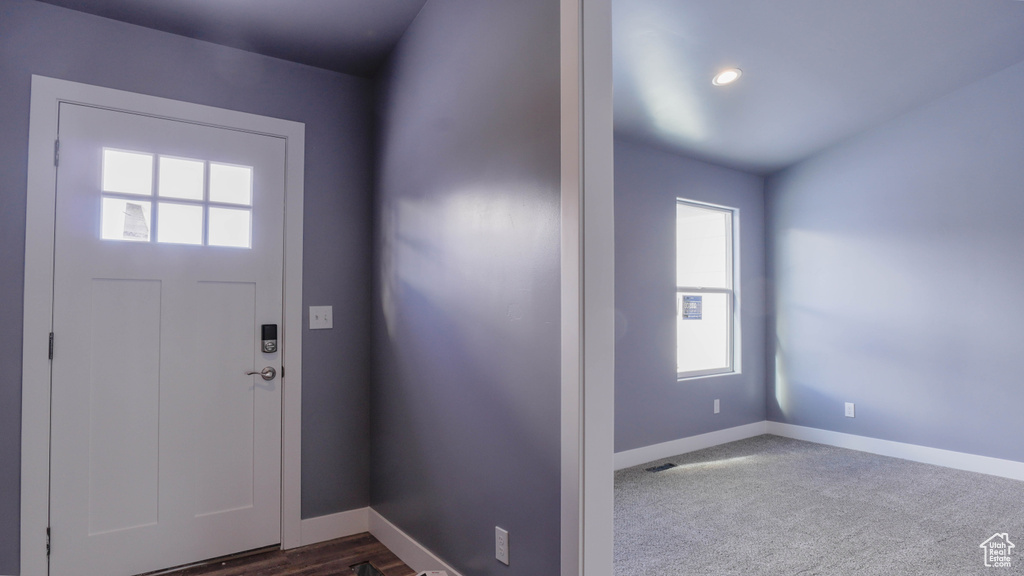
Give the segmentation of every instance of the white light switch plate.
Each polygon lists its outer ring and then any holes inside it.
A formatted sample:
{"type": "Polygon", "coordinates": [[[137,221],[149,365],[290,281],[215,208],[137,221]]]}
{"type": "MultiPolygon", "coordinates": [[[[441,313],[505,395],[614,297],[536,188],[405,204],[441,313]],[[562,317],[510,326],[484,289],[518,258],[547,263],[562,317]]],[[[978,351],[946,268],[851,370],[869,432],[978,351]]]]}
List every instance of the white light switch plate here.
{"type": "Polygon", "coordinates": [[[309,327],[311,330],[322,329],[333,329],[333,306],[309,306],[309,327]]]}

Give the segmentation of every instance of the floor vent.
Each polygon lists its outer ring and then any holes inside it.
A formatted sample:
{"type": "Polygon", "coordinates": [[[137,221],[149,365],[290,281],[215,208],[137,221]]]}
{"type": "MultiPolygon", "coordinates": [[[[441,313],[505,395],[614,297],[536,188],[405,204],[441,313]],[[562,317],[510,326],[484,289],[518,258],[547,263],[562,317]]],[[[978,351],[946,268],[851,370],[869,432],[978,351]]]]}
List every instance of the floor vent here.
{"type": "Polygon", "coordinates": [[[667,463],[662,465],[646,468],[645,470],[649,472],[659,472],[673,468],[677,466],[676,464],[672,463],[667,463]]]}

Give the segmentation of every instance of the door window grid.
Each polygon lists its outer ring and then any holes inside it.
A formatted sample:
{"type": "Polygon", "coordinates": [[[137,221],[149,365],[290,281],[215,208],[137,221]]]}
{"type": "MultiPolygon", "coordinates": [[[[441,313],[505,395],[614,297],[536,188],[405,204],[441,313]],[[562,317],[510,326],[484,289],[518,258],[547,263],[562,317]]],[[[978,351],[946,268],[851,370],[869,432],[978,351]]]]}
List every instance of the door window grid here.
{"type": "Polygon", "coordinates": [[[686,378],[734,372],[734,316],[736,304],[734,262],[734,210],[681,200],[677,200],[677,260],[676,264],[677,284],[677,378],[686,378]]]}
{"type": "Polygon", "coordinates": [[[101,215],[100,238],[109,240],[162,243],[251,248],[252,232],[252,167],[139,152],[104,148],[101,173],[101,215]]]}

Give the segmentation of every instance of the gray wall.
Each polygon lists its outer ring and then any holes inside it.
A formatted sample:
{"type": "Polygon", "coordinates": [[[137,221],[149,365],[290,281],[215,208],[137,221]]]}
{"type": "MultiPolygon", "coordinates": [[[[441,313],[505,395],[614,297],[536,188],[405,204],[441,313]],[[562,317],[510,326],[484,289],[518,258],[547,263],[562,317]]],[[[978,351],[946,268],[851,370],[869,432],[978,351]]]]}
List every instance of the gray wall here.
{"type": "Polygon", "coordinates": [[[369,305],[371,293],[372,86],[371,82],[154,31],[27,0],[0,0],[0,295],[0,442],[0,574],[17,574],[19,559],[21,343],[28,127],[31,73],[305,122],[306,128],[304,304],[334,304],[335,330],[304,333],[303,516],[309,517],[368,505],[368,451],[369,305]]]}
{"type": "Polygon", "coordinates": [[[537,575],[558,573],[560,532],[559,187],[559,1],[480,2],[475,0],[433,0],[429,1],[394,52],[383,89],[377,197],[379,279],[376,323],[377,365],[372,395],[372,504],[375,510],[465,574],[537,575]],[[510,568],[494,559],[494,526],[510,530],[510,568]]]}
{"type": "Polygon", "coordinates": [[[765,420],[765,388],[764,207],[763,178],[665,152],[643,144],[615,138],[616,341],[615,450],[619,452],[758,421],[765,420]],[[676,222],[675,203],[679,197],[738,208],[740,232],[740,373],[678,381],[676,376],[675,263],[676,222]],[[721,399],[721,414],[713,415],[713,399],[721,399]]]}
{"type": "Polygon", "coordinates": [[[951,94],[770,178],[767,196],[774,314],[769,352],[775,371],[769,390],[768,414],[771,420],[1024,462],[1024,385],[1024,251],[1024,66],[1023,62],[951,94]],[[855,419],[843,418],[844,401],[857,403],[855,419]]]}

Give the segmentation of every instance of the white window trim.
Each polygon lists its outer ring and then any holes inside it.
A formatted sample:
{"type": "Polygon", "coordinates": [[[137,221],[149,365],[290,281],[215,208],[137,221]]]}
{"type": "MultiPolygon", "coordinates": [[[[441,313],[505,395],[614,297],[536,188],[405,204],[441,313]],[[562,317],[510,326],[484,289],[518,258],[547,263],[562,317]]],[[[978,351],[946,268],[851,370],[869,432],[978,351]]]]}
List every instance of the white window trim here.
{"type": "Polygon", "coordinates": [[[302,303],[304,124],[295,122],[32,75],[26,225],[22,392],[21,546],[21,576],[45,576],[48,572],[46,546],[49,506],[50,367],[46,345],[52,325],[52,310],[56,173],[54,162],[59,103],[64,102],[113,109],[280,137],[286,139],[284,286],[284,308],[282,332],[282,365],[287,367],[287,377],[282,379],[282,477],[281,528],[282,549],[300,546],[301,500],[301,402],[302,303]]]}
{"type": "Polygon", "coordinates": [[[727,311],[727,333],[729,365],[725,367],[683,372],[677,372],[677,380],[681,381],[714,376],[738,374],[740,370],[738,338],[740,333],[738,323],[740,308],[739,285],[740,276],[739,259],[739,209],[690,199],[677,198],[676,203],[704,209],[716,210],[729,213],[731,230],[730,247],[730,282],[733,288],[713,288],[682,286],[676,285],[676,295],[681,292],[694,293],[709,293],[726,294],[731,296],[731,304],[727,311]]]}

